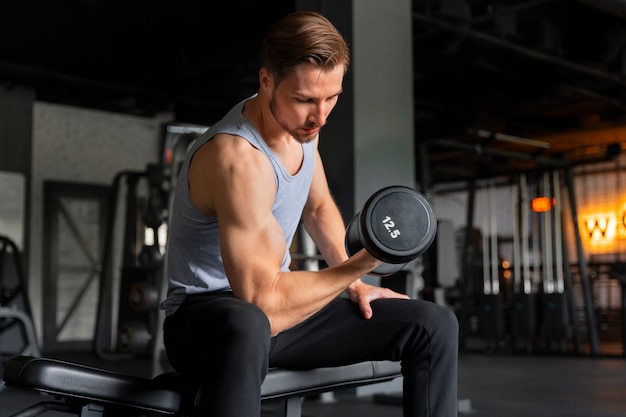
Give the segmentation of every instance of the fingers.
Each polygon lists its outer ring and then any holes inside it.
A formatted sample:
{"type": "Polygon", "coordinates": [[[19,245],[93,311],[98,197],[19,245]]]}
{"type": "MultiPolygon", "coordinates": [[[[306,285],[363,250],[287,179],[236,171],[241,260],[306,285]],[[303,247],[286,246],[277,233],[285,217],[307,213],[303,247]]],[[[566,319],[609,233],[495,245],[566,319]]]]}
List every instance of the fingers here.
{"type": "Polygon", "coordinates": [[[363,300],[359,303],[360,309],[362,314],[365,319],[370,319],[373,315],[373,313],[369,301],[363,300]]]}

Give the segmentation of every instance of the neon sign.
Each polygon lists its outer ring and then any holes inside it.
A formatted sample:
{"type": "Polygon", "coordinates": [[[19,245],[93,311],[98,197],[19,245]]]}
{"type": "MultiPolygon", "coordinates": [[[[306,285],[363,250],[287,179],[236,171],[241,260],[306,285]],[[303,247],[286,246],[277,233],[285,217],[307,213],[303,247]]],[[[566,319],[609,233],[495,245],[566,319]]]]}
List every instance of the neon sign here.
{"type": "Polygon", "coordinates": [[[594,212],[588,213],[583,217],[581,217],[581,234],[583,238],[588,244],[591,249],[601,249],[603,253],[612,250],[618,250],[617,242],[626,240],[626,203],[624,203],[621,209],[616,212],[598,210],[594,212]]]}

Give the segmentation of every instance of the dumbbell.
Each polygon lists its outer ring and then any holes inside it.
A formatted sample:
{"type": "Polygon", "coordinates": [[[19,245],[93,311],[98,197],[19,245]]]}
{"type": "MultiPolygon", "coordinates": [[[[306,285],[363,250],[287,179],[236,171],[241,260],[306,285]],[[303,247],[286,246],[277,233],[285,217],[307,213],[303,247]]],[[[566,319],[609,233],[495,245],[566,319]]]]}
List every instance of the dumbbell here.
{"type": "Polygon", "coordinates": [[[388,186],[374,193],[365,203],[362,208],[351,220],[346,230],[345,245],[348,255],[352,256],[364,247],[373,257],[385,262],[369,273],[372,275],[385,276],[399,271],[429,248],[435,238],[437,225],[435,214],[428,200],[420,193],[410,187],[400,186],[388,186]]]}

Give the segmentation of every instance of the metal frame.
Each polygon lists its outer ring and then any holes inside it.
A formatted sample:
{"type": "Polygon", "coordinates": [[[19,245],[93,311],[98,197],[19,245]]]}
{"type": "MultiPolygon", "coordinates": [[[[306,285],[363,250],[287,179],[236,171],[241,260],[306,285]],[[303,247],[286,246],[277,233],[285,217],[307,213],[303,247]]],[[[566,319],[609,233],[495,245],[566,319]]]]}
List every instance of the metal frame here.
{"type": "Polygon", "coordinates": [[[89,340],[69,341],[59,341],[59,335],[76,313],[79,305],[90,287],[96,284],[101,270],[101,251],[105,229],[105,215],[110,193],[110,187],[101,185],[50,181],[44,181],[43,278],[44,293],[43,304],[43,346],[45,351],[70,350],[89,350],[91,346],[91,336],[89,340]],[[66,313],[59,322],[58,311],[59,292],[58,287],[63,271],[70,271],[84,274],[84,279],[74,294],[66,313]],[[96,224],[89,229],[83,228],[72,217],[66,204],[68,200],[79,200],[97,204],[97,216],[94,220],[96,224]],[[61,222],[64,222],[70,235],[63,237],[75,240],[85,265],[71,266],[62,264],[63,256],[58,243],[61,237],[61,222]]]}

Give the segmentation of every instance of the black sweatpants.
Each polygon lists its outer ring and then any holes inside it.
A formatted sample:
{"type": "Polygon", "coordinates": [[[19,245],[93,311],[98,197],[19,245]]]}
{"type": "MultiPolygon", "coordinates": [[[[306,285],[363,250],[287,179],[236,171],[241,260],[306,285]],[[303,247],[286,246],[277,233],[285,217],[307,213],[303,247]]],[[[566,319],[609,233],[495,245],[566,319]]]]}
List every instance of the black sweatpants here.
{"type": "Polygon", "coordinates": [[[166,350],[172,366],[180,372],[202,381],[201,411],[203,416],[218,417],[255,417],[260,415],[260,388],[269,367],[280,367],[290,369],[305,369],[349,364],[367,360],[385,360],[400,361],[402,366],[404,413],[406,417],[457,417],[457,387],[458,321],[450,310],[430,302],[418,300],[382,299],[372,302],[373,317],[367,320],[362,317],[357,305],[348,299],[338,298],[307,320],[271,338],[269,323],[264,313],[254,305],[237,299],[230,293],[215,293],[189,296],[176,313],[166,318],[164,325],[164,338],[166,350]]]}

